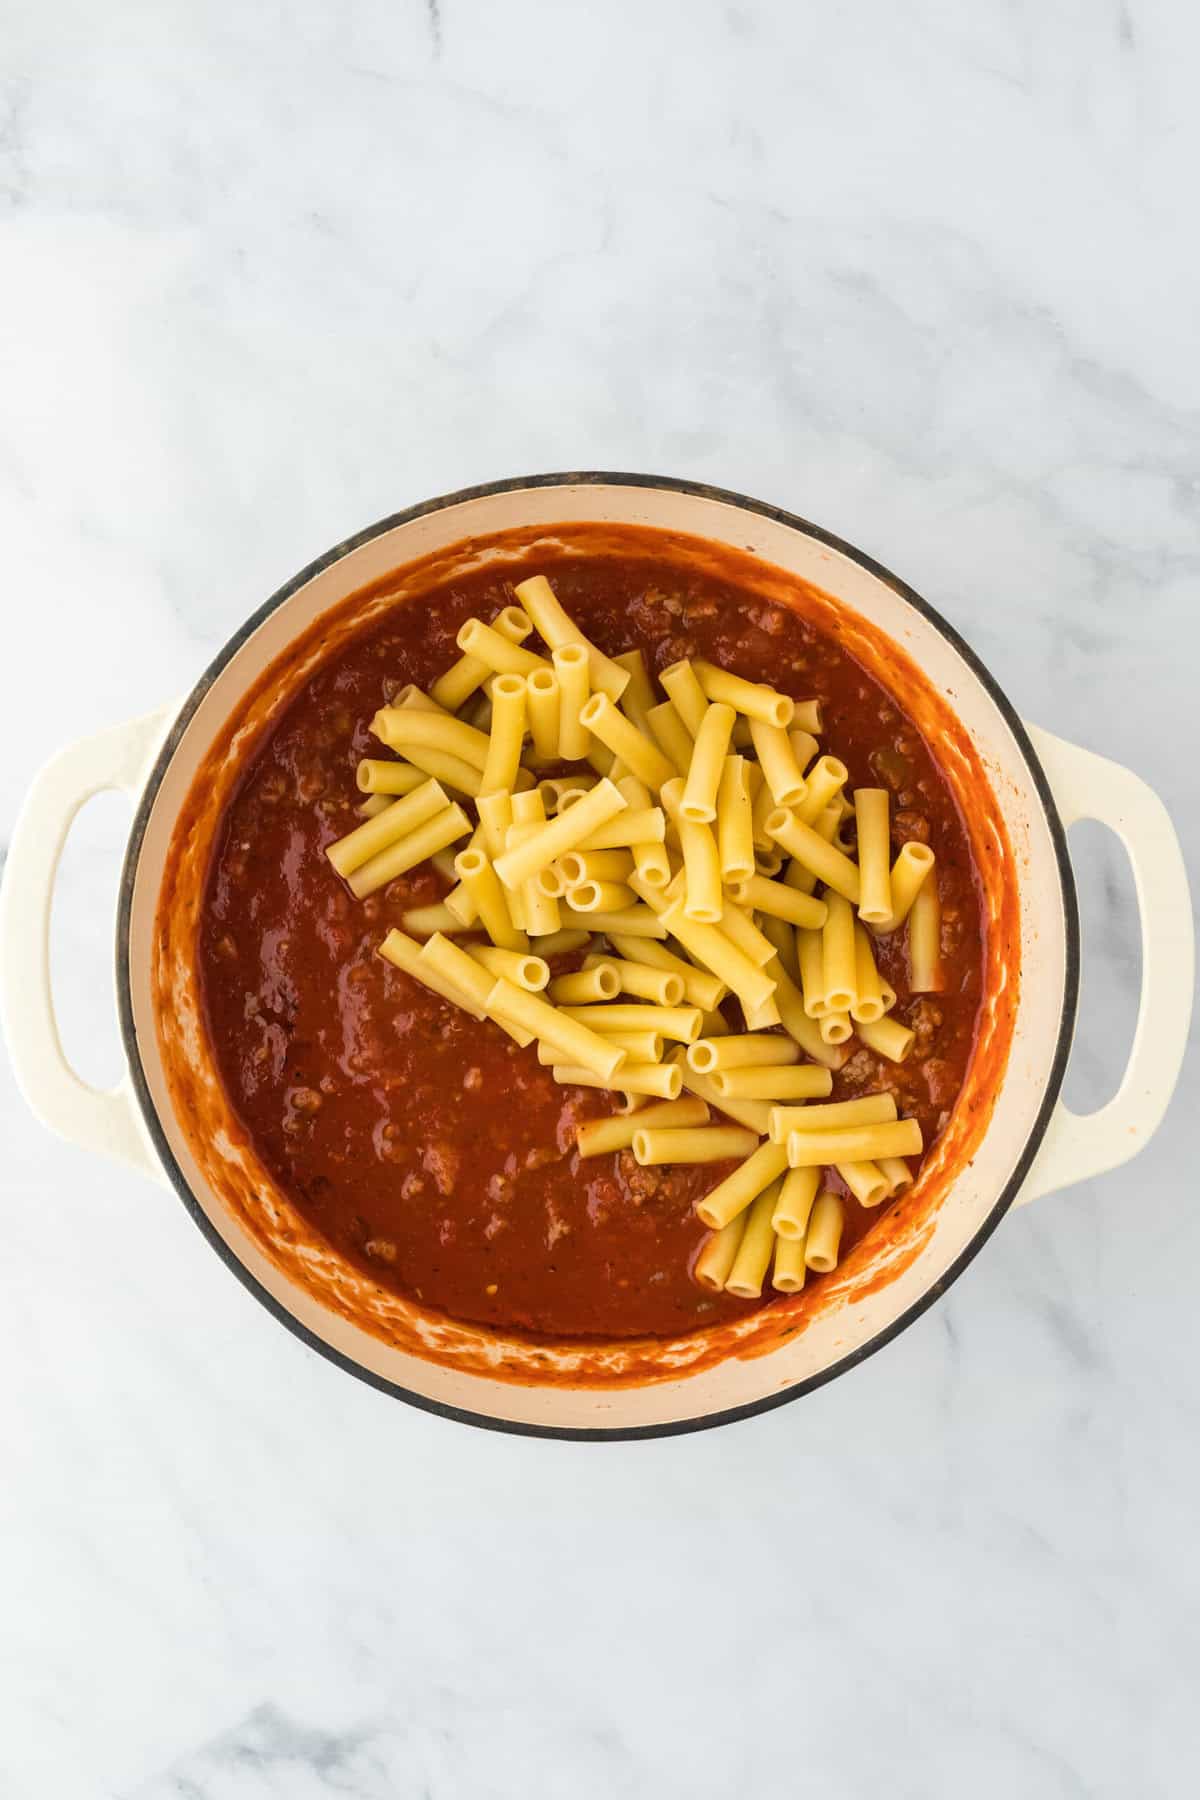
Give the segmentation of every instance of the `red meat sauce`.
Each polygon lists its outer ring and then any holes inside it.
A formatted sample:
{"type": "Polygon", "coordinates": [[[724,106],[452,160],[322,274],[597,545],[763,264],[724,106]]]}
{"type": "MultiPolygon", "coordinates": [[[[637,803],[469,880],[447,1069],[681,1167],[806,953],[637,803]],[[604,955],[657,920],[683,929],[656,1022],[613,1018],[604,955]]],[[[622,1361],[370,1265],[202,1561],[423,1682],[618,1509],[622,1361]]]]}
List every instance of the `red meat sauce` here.
{"type": "MultiPolygon", "coordinates": [[[[456,657],[455,632],[469,616],[495,617],[526,570],[477,573],[410,607],[399,606],[315,673],[260,746],[222,820],[208,878],[200,935],[201,978],[211,1039],[229,1098],[262,1159],[312,1227],[352,1263],[434,1312],[536,1336],[594,1338],[681,1334],[768,1305],[707,1293],[690,1273],[706,1234],[692,1207],[733,1165],[639,1169],[629,1152],[581,1161],[573,1148],[576,1124],[614,1109],[602,1091],[564,1087],[493,1024],[476,1022],[379,958],[376,946],[406,908],[439,899],[447,884],[426,864],[363,902],[354,901],[325,858],[325,847],[358,823],[355,767],[361,756],[387,754],[368,731],[372,714],[408,681],[426,688],[456,657]]],[[[700,656],[825,707],[823,746],[847,763],[851,785],[885,785],[892,791],[895,844],[917,837],[934,847],[943,916],[944,993],[910,996],[903,933],[878,946],[879,965],[900,996],[894,1016],[915,1028],[918,1043],[906,1065],[891,1065],[858,1045],[833,1080],[833,1099],[890,1089],[902,1114],[920,1120],[927,1148],[948,1117],[971,1055],[981,984],[983,919],[965,826],[926,743],[889,695],[829,636],[794,611],[708,576],[659,561],[602,559],[568,560],[549,569],[561,601],[603,650],[641,649],[655,671],[684,656],[700,656]]],[[[848,1196],[844,1250],[876,1219],[848,1196]]]]}

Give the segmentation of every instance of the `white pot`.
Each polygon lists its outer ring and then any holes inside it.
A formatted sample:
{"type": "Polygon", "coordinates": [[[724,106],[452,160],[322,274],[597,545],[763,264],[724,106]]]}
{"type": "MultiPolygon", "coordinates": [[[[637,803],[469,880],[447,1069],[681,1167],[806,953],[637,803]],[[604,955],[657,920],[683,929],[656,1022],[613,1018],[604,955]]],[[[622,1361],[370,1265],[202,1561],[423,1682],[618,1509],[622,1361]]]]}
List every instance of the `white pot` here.
{"type": "Polygon", "coordinates": [[[172,1181],[213,1246],[277,1318],[345,1369],[418,1405],[488,1426],[575,1437],[653,1435],[728,1421],[806,1392],[879,1348],[939,1296],[986,1240],[1008,1207],[1116,1166],[1141,1149],[1160,1122],[1183,1058],[1192,992],[1192,916],[1181,853],[1159,798],[1128,770],[1022,723],[994,681],[949,625],[906,586],[852,547],[774,508],[694,484],[633,476],[584,474],[533,478],[464,491],[399,514],[335,549],[276,594],[228,644],[186,701],[68,748],[39,773],[14,833],[0,905],[0,999],[16,1076],[35,1114],[62,1135],[172,1181]],[[1013,850],[1019,888],[1021,971],[1011,1048],[986,1132],[966,1165],[953,1170],[920,1235],[878,1282],[862,1282],[785,1341],[688,1368],[689,1356],[667,1353],[657,1376],[627,1385],[574,1383],[571,1357],[542,1356],[554,1383],[528,1368],[514,1381],[439,1353],[434,1333],[426,1355],[399,1348],[303,1282],[226,1201],[208,1147],[199,1154],[168,1088],[156,1024],[152,926],[168,844],[195,773],[254,680],[323,612],[391,570],[461,542],[533,523],[551,529],[578,521],[657,526],[747,550],[830,593],[906,654],[953,707],[987,774],[1013,850]],[[54,1021],[48,969],[48,924],[58,856],[74,815],[89,796],[113,786],[139,797],[121,886],[116,983],[129,1072],[114,1091],[85,1086],[65,1062],[54,1021]],[[1071,1042],[1078,990],[1079,930],[1064,826],[1083,816],[1100,819],[1121,836],[1132,862],[1141,912],[1143,981],[1137,1026],[1126,1072],[1114,1100],[1086,1118],[1071,1114],[1057,1098],[1071,1042]]]}

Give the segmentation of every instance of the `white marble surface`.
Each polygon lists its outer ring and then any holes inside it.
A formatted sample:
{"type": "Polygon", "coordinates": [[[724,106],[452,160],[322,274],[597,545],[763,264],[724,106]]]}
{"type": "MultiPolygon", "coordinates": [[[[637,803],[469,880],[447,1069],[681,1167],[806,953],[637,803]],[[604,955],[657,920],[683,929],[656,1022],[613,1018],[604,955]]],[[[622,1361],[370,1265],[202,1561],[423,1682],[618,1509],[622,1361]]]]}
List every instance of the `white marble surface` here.
{"type": "MultiPolygon", "coordinates": [[[[1029,716],[1140,769],[1173,806],[1197,871],[1195,670],[1200,570],[1196,13],[1176,0],[794,3],[301,0],[287,7],[170,0],[102,8],[8,0],[0,81],[0,504],[6,653],[0,714],[0,834],[39,762],[61,742],[180,693],[252,606],[327,544],[411,500],[504,474],[587,465],[683,473],[779,501],[860,543],[906,576],[962,628],[1029,716]]],[[[1,1067],[0,1442],[0,1791],[14,1800],[275,1800],[655,1796],[1181,1796],[1196,1787],[1199,1258],[1193,1060],[1165,1129],[1135,1166],[1013,1216],[945,1301],[866,1367],[795,1406],[720,1433],[634,1446],[579,1446],[488,1436],[417,1414],[354,1383],[294,1342],[230,1279],[172,1197],[43,1135],[1,1067]]],[[[68,1036],[88,1074],[115,1068],[108,972],[121,802],[90,812],[69,848],[55,934],[68,1036]]],[[[1137,987],[1130,890],[1116,850],[1083,833],[1088,995],[1068,1092],[1088,1104],[1111,1088],[1137,987]]]]}

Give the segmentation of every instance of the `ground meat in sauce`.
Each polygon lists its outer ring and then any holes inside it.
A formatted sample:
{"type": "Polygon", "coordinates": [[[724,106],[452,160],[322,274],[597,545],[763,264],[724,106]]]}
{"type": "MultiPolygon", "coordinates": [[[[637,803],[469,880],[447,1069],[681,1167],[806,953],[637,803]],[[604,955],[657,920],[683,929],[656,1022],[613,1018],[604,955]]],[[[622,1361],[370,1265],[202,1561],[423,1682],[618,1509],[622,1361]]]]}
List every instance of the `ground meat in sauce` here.
{"type": "MultiPolygon", "coordinates": [[[[324,847],[356,823],[355,763],[383,752],[367,730],[375,709],[408,680],[425,687],[457,656],[453,634],[469,615],[490,618],[512,599],[512,585],[531,569],[506,576],[485,572],[447,586],[432,602],[394,611],[316,673],[260,748],[223,820],[209,874],[201,931],[201,972],[211,1038],[231,1101],[267,1164],[317,1231],[381,1283],[449,1315],[538,1335],[610,1337],[679,1333],[765,1305],[708,1294],[690,1276],[704,1234],[692,1205],[730,1166],[641,1170],[627,1153],[581,1162],[573,1150],[575,1124],[612,1110],[602,1092],[566,1089],[491,1024],[479,1025],[377,958],[376,944],[407,907],[439,899],[447,884],[426,866],[363,903],[353,903],[325,860],[324,847]]],[[[931,1138],[945,1124],[970,1056],[980,997],[982,920],[966,832],[927,746],[890,697],[827,635],[796,613],[693,570],[649,559],[576,559],[547,569],[563,602],[604,650],[642,648],[652,669],[697,654],[826,707],[824,746],[848,764],[851,785],[884,783],[893,794],[895,836],[929,842],[937,854],[947,981],[937,997],[909,997],[903,934],[880,945],[880,969],[901,996],[895,1015],[918,1034],[909,1062],[893,1066],[859,1047],[834,1078],[833,1098],[888,1090],[931,1138]]],[[[868,1228],[872,1217],[847,1198],[846,1247],[868,1228]]]]}

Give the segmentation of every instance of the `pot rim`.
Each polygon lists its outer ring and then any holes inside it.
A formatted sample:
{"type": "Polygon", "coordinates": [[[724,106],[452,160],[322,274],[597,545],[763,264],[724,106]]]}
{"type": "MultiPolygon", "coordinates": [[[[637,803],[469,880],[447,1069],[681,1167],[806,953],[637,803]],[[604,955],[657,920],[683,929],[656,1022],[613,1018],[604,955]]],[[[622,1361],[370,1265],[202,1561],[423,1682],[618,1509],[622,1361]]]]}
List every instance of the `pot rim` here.
{"type": "Polygon", "coordinates": [[[115,976],[122,1043],[143,1123],[173,1187],[210,1245],[250,1293],[299,1340],[339,1368],[372,1387],[428,1413],[492,1431],[546,1439],[624,1441],[681,1435],[737,1422],[791,1403],[863,1363],[923,1315],[954,1283],[986,1243],[1013,1202],[1041,1144],[1062,1085],[1076,1022],[1080,974],[1080,933],[1077,898],[1064,827],[1048,781],[1020,717],[991,672],[951,624],[905,582],[858,547],[790,511],[712,484],[671,477],[611,471],[571,471],[510,478],[471,486],[415,504],[370,525],[318,557],[275,591],[229,638],[190,691],[162,745],[137,806],[122,867],[118,897],[115,976]],[[433,1400],[371,1371],[322,1340],[258,1282],[205,1214],[172,1152],[150,1091],[136,1032],[129,965],[132,901],[145,833],[161,782],[190,721],[219,674],[260,626],[275,611],[316,576],[372,540],[400,526],[455,505],[500,494],[565,486],[610,486],[662,490],[720,502],[782,524],[820,542],[858,564],[920,613],[952,646],[987,692],[1014,738],[1043,807],[1057,863],[1066,937],[1063,999],[1053,1059],[1039,1109],[1011,1175],[992,1208],[953,1265],[898,1318],[826,1368],[778,1393],[729,1409],[656,1424],[608,1428],[552,1426],[506,1419],[433,1400]]]}

